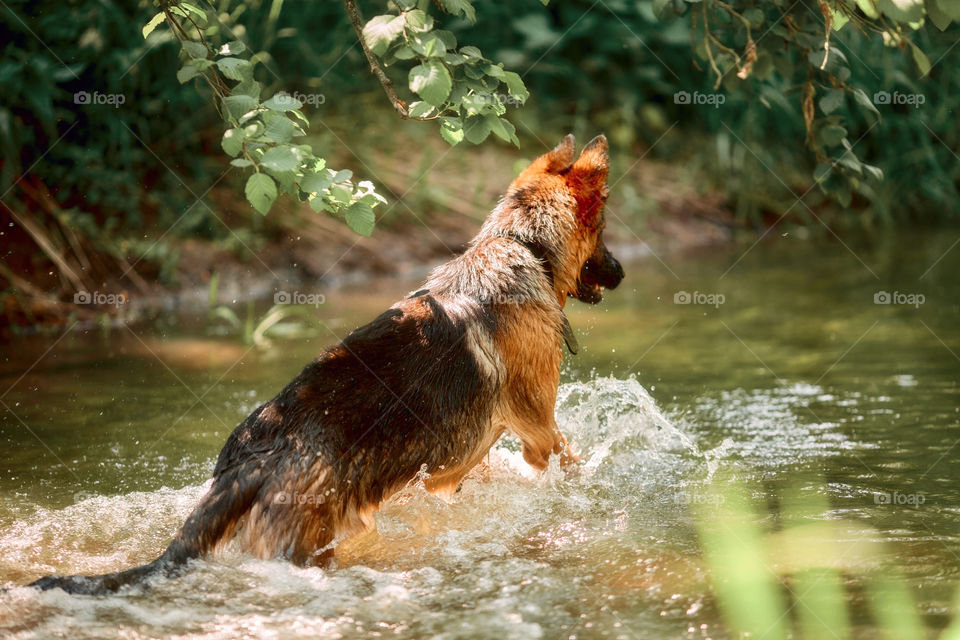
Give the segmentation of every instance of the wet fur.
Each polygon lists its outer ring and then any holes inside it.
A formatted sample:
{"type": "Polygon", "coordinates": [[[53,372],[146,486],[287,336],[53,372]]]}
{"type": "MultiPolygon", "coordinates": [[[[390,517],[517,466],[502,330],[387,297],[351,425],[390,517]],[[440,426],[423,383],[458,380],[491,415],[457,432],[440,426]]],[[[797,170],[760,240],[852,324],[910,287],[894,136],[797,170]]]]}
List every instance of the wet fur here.
{"type": "Polygon", "coordinates": [[[434,270],[424,287],[352,333],[309,365],[273,399],[257,408],[229,437],[214,468],[212,487],[159,560],[146,566],[104,576],[50,576],[33,585],[84,593],[102,593],[156,574],[175,574],[184,563],[234,539],[243,550],[262,558],[283,557],[303,566],[321,564],[330,559],[337,542],[373,525],[372,515],[381,502],[419,476],[431,492],[451,493],[505,431],[521,439],[525,461],[543,470],[554,453],[567,465],[577,461],[555,422],[554,409],[562,361],[564,306],[567,296],[598,302],[600,286],[615,287],[624,273],[600,240],[607,173],[606,139],[592,140],[575,162],[573,136],[568,136],[557,148],[539,158],[515,180],[466,252],[434,270]]]}

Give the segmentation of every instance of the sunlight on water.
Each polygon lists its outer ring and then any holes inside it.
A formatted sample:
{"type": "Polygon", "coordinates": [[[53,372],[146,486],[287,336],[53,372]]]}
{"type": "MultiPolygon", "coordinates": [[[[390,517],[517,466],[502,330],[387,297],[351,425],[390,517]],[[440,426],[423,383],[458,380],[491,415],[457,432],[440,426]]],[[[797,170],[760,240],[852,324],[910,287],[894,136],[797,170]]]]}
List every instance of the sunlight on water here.
{"type": "MultiPolygon", "coordinates": [[[[957,610],[953,598],[960,576],[960,477],[956,323],[960,253],[954,250],[923,282],[929,303],[918,309],[873,304],[877,287],[895,289],[902,270],[916,265],[916,277],[952,246],[950,237],[920,237],[910,261],[870,249],[861,253],[884,283],[865,273],[843,246],[803,245],[779,238],[758,246],[723,279],[738,253],[706,255],[693,262],[669,257],[671,272],[653,261],[628,267],[631,279],[596,307],[570,305],[568,315],[583,349],[567,361],[558,395],[557,422],[581,451],[583,465],[568,477],[555,464],[538,476],[523,462],[518,441],[505,437],[448,502],[428,494],[415,483],[390,499],[376,516],[378,530],[343,545],[337,570],[301,569],[282,561],[258,561],[227,548],[223,554],[196,562],[185,576],[107,598],[72,597],[58,591],[43,593],[16,587],[51,572],[97,573],[135,566],[157,557],[203,493],[217,453],[234,426],[337,337],[325,334],[275,342],[267,351],[247,350],[219,336],[179,335],[161,328],[65,336],[47,356],[51,340],[13,345],[4,363],[10,411],[0,414],[0,451],[15,452],[0,459],[0,582],[0,636],[94,638],[381,637],[416,638],[638,638],[646,640],[728,638],[713,596],[691,512],[720,507],[704,501],[703,484],[731,470],[745,481],[761,525],[774,532],[782,525],[777,502],[793,486],[830,503],[822,518],[848,527],[860,541],[883,542],[882,557],[850,560],[847,605],[862,600],[857,572],[878,561],[899,565],[929,629],[942,629],[957,610]],[[671,304],[678,289],[724,292],[728,302],[719,308],[671,304]]],[[[333,327],[355,327],[417,284],[391,283],[388,294],[348,293],[319,311],[333,327]]],[[[877,637],[866,619],[854,637],[877,637]]]]}
{"type": "MultiPolygon", "coordinates": [[[[389,500],[377,515],[377,531],[353,539],[340,550],[338,570],[300,569],[282,561],[258,561],[228,549],[221,556],[197,562],[183,578],[157,581],[149,594],[138,588],[105,598],[70,597],[59,591],[40,593],[17,587],[3,596],[0,629],[17,636],[60,634],[76,637],[139,637],[182,634],[207,638],[229,638],[241,635],[327,635],[334,638],[378,631],[400,637],[469,637],[536,638],[568,633],[587,638],[598,616],[620,626],[607,603],[641,588],[641,597],[663,599],[664,579],[671,573],[687,587],[699,569],[668,551],[668,545],[632,522],[660,511],[681,473],[707,473],[708,460],[689,436],[672,426],[637,380],[609,378],[561,385],[557,412],[560,425],[581,448],[585,463],[577,476],[567,478],[554,462],[538,477],[523,462],[516,443],[508,439],[497,445],[449,502],[430,495],[415,483],[389,500]]],[[[12,585],[49,571],[96,573],[149,561],[157,555],[207,487],[203,485],[110,497],[89,497],[61,510],[37,509],[0,536],[0,568],[12,585]]],[[[634,626],[656,624],[656,620],[633,620],[634,626]]]]}

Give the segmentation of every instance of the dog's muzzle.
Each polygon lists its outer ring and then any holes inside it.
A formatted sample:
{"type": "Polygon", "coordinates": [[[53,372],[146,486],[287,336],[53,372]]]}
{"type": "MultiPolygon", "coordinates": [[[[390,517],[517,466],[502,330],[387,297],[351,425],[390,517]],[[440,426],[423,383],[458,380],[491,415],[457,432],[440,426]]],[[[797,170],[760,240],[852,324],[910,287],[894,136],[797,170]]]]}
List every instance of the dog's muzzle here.
{"type": "Polygon", "coordinates": [[[575,297],[579,300],[591,304],[596,304],[602,300],[602,288],[615,289],[621,282],[625,274],[621,264],[602,243],[596,252],[584,264],[581,270],[577,291],[575,297]]]}

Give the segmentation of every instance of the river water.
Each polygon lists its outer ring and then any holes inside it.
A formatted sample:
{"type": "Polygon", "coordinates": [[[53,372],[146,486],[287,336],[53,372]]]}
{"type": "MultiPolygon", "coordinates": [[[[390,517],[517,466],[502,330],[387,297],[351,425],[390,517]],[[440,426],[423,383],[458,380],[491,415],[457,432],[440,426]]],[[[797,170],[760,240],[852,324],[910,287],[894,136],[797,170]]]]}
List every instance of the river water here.
{"type": "MultiPolygon", "coordinates": [[[[626,266],[628,278],[596,308],[571,302],[568,314],[582,349],[565,367],[556,414],[560,426],[581,448],[584,465],[574,478],[552,468],[539,477],[529,473],[512,439],[496,445],[486,469],[473,475],[448,503],[414,485],[389,501],[378,515],[378,532],[344,546],[336,569],[300,569],[281,561],[257,561],[231,550],[195,563],[185,576],[109,597],[91,598],[15,587],[47,573],[106,572],[150,561],[162,550],[204,491],[218,451],[232,428],[259,403],[271,397],[319,351],[418,285],[387,280],[359,291],[325,291],[316,312],[324,324],[313,335],[276,339],[268,349],[249,348],[233,337],[216,335],[194,318],[161,318],[149,328],[75,331],[58,338],[34,338],[5,346],[0,372],[0,584],[0,634],[8,637],[133,638],[339,637],[450,638],[731,638],[712,588],[691,506],[703,506],[698,489],[731,468],[744,483],[730,486],[759,505],[758,527],[778,527],[777,500],[786,491],[811,492],[830,503],[824,520],[852,522],[879,550],[870,561],[899,567],[931,638],[948,623],[960,574],[960,331],[960,250],[956,234],[916,234],[868,242],[806,241],[782,235],[690,256],[669,255],[626,266]]],[[[844,592],[854,612],[855,637],[880,637],[862,606],[862,568],[853,561],[844,567],[844,592]]]]}

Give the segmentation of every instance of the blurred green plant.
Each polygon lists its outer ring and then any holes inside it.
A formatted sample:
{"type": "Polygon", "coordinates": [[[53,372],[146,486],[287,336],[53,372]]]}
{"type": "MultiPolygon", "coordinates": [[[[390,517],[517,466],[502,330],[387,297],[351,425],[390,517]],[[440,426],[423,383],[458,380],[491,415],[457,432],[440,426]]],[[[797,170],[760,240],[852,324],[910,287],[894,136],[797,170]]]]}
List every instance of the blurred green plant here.
{"type": "Polygon", "coordinates": [[[270,346],[272,337],[303,337],[314,334],[323,324],[308,305],[275,304],[258,318],[256,314],[255,301],[251,299],[246,301],[244,319],[230,306],[218,303],[219,287],[219,272],[211,275],[208,291],[208,303],[207,322],[210,327],[225,326],[231,331],[239,335],[244,344],[264,348],[270,346]]]}
{"type": "MultiPolygon", "coordinates": [[[[889,555],[873,529],[858,522],[830,519],[829,505],[821,492],[810,491],[810,483],[806,490],[789,489],[781,501],[777,516],[778,526],[770,526],[769,514],[758,513],[748,501],[749,488],[731,476],[722,474],[705,487],[704,493],[693,501],[696,524],[721,614],[732,632],[738,636],[782,640],[793,637],[846,640],[858,636],[852,622],[855,617],[850,609],[853,599],[844,591],[851,580],[863,586],[863,603],[873,629],[889,640],[921,640],[927,636],[913,597],[899,569],[882,560],[889,555]]],[[[939,637],[954,640],[960,632],[960,618],[939,637]]]]}

